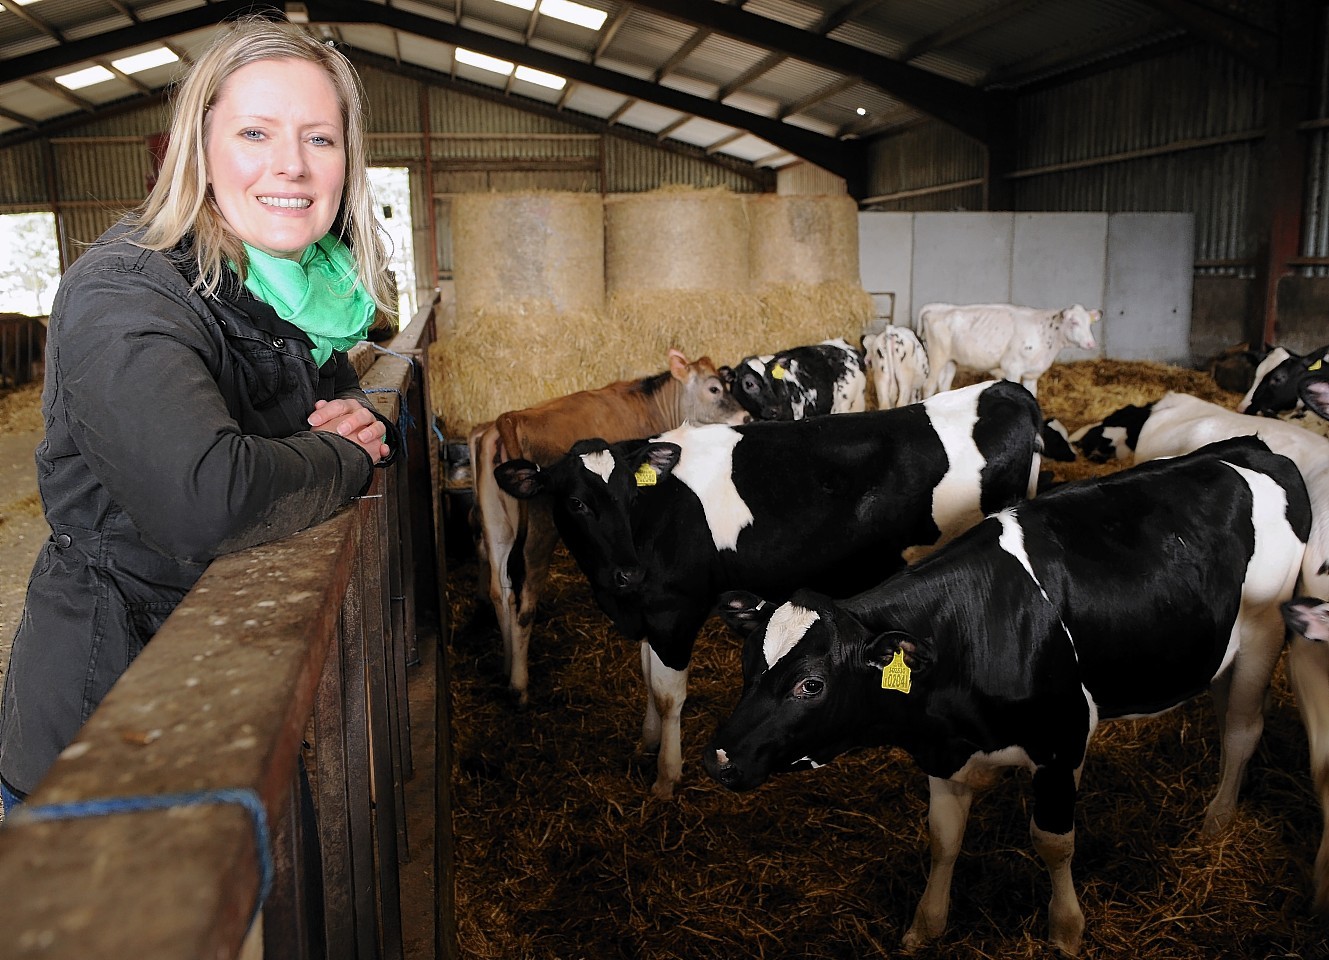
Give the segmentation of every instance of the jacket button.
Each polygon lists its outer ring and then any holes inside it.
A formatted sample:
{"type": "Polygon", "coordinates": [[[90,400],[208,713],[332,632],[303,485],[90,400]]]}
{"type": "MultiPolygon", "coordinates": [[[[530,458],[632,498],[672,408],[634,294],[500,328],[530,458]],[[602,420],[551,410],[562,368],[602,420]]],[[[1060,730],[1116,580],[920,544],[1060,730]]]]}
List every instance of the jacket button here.
{"type": "Polygon", "coordinates": [[[72,539],[70,535],[66,534],[59,534],[54,539],[55,544],[62,549],[68,548],[72,543],[72,539]]]}
{"type": "Polygon", "coordinates": [[[273,347],[279,349],[284,346],[284,339],[280,338],[273,339],[273,347]]]}

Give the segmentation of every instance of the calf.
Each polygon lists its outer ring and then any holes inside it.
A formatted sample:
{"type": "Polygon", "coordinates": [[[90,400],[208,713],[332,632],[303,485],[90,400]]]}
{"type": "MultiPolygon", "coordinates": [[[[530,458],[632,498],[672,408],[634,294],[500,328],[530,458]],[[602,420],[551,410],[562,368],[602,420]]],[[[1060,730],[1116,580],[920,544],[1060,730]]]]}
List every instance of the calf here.
{"type": "Polygon", "coordinates": [[[991,782],[997,767],[1020,766],[1033,772],[1032,841],[1051,875],[1050,940],[1068,955],[1079,949],[1084,923],[1071,875],[1076,792],[1087,748],[1099,720],[1162,712],[1210,688],[1223,713],[1221,779],[1206,816],[1206,832],[1214,833],[1232,818],[1242,774],[1263,729],[1263,698],[1283,645],[1279,605],[1290,597],[1309,524],[1307,493],[1294,465],[1253,439],[1217,444],[1191,456],[1133,468],[1104,479],[1073,483],[996,514],[912,568],[841,604],[805,589],[781,605],[748,593],[727,593],[720,602],[728,623],[743,634],[744,694],[702,755],[707,773],[735,791],[755,788],[774,772],[823,764],[853,748],[886,745],[902,746],[929,777],[932,866],[904,946],[911,950],[945,931],[952,876],[974,790],[991,782]]]}
{"type": "Polygon", "coordinates": [[[845,340],[837,338],[812,345],[792,348],[776,354],[745,357],[728,376],[735,399],[758,420],[795,420],[835,413],[860,412],[866,408],[866,377],[864,360],[845,340]]]}
{"type": "Polygon", "coordinates": [[[959,366],[1020,382],[1036,396],[1038,379],[1051,365],[1065,346],[1072,345],[1088,350],[1097,348],[1090,325],[1101,318],[1101,311],[1089,310],[1078,304],[1059,310],[1046,310],[1008,304],[979,304],[962,306],[930,302],[920,309],[919,320],[931,367],[926,387],[927,396],[949,389],[959,366]]]}
{"type": "MultiPolygon", "coordinates": [[[[1273,419],[1246,416],[1186,394],[1169,393],[1155,403],[1140,430],[1135,449],[1137,462],[1181,455],[1218,440],[1255,434],[1274,451],[1296,463],[1309,493],[1313,516],[1308,542],[1302,561],[1298,591],[1308,595],[1329,596],[1329,441],[1298,426],[1273,419]]],[[[1318,909],[1329,912],[1329,647],[1294,633],[1289,644],[1288,675],[1308,738],[1313,779],[1325,822],[1315,866],[1315,903],[1318,909]]]]}
{"type": "Polygon", "coordinates": [[[681,774],[680,719],[693,643],[722,589],[740,587],[781,595],[809,582],[840,595],[865,588],[904,565],[906,551],[938,545],[992,512],[1032,494],[1039,463],[1040,412],[1035,400],[1018,384],[983,383],[908,407],[792,422],[756,422],[737,427],[683,427],[646,444],[580,443],[566,458],[545,468],[513,460],[496,470],[497,482],[514,497],[548,497],[563,541],[590,582],[597,603],[626,638],[639,641],[648,700],[642,740],[648,749],[660,747],[654,795],[669,798],[681,774]]]}
{"type": "Polygon", "coordinates": [[[725,388],[714,365],[706,356],[691,364],[678,350],[670,350],[668,371],[641,380],[617,382],[602,388],[574,393],[527,409],[503,413],[492,423],[478,426],[469,437],[475,497],[473,524],[477,527],[481,565],[480,589],[493,603],[503,644],[505,674],[518,704],[527,704],[529,642],[535,610],[547,579],[550,559],[558,539],[546,503],[528,504],[503,494],[494,478],[495,467],[512,458],[543,464],[559,459],[578,439],[597,436],[617,440],[650,436],[689,421],[697,423],[743,423],[749,418],[725,388]]]}
{"type": "Polygon", "coordinates": [[[1253,383],[1237,406],[1238,412],[1266,416],[1274,416],[1299,406],[1298,388],[1307,373],[1322,370],[1329,351],[1329,344],[1311,351],[1303,356],[1295,354],[1282,347],[1275,347],[1267,354],[1256,369],[1253,383]]]}
{"type": "Polygon", "coordinates": [[[1081,451],[1090,462],[1104,463],[1117,459],[1127,459],[1133,456],[1140,430],[1150,414],[1151,405],[1128,405],[1108,415],[1104,420],[1087,424],[1069,436],[1070,443],[1081,451]]]}
{"type": "Polygon", "coordinates": [[[862,341],[866,356],[866,367],[873,380],[878,409],[888,409],[922,401],[930,367],[927,353],[918,337],[906,327],[887,325],[880,333],[865,335],[862,341]]]}

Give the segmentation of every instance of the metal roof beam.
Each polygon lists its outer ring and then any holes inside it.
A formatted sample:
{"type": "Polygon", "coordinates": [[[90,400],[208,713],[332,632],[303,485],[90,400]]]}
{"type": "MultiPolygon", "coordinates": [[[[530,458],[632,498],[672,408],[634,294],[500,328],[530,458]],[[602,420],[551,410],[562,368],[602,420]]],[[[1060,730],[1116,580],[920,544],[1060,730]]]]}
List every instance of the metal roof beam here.
{"type": "Polygon", "coordinates": [[[1279,54],[1278,38],[1275,34],[1191,0],[1142,0],[1145,4],[1176,19],[1190,31],[1221,46],[1266,75],[1273,75],[1278,68],[1279,54]]]}
{"type": "Polygon", "coordinates": [[[0,0],[0,7],[10,12],[38,31],[59,42],[63,43],[65,39],[61,33],[46,21],[25,9],[23,5],[18,4],[12,0],[0,0]]]}
{"type": "Polygon", "coordinates": [[[987,93],[927,71],[921,70],[863,49],[722,4],[689,0],[632,0],[638,6],[649,9],[674,19],[711,30],[839,73],[851,75],[880,88],[899,99],[985,143],[994,131],[992,114],[995,100],[1003,99],[1002,95],[987,93]]]}
{"type": "Polygon", "coordinates": [[[399,8],[372,3],[347,3],[334,0],[310,0],[308,7],[311,22],[371,23],[466,48],[618,93],[628,98],[656,104],[732,127],[746,129],[774,145],[781,146],[843,177],[846,161],[844,146],[831,138],[789,124],[611,70],[409,12],[399,8]]]}
{"type": "Polygon", "coordinates": [[[992,28],[1043,2],[1043,0],[1009,0],[1009,2],[993,7],[980,14],[964,18],[939,31],[919,39],[907,46],[897,58],[902,62],[908,62],[932,50],[948,46],[976,33],[992,28]]]}
{"type": "Polygon", "coordinates": [[[822,102],[858,84],[857,78],[849,77],[843,77],[833,82],[805,97],[780,109],[776,115],[780,120],[803,112],[810,107],[822,102]]]}
{"type": "Polygon", "coordinates": [[[96,60],[135,46],[157,42],[176,35],[211,26],[252,9],[252,0],[219,0],[217,2],[143,22],[139,24],[76,40],[67,40],[57,46],[0,62],[0,84],[25,79],[30,76],[59,70],[79,62],[96,60]]]}
{"type": "Polygon", "coordinates": [[[0,116],[12,122],[17,123],[29,129],[34,131],[39,129],[39,125],[36,119],[4,108],[0,108],[0,116]]]}

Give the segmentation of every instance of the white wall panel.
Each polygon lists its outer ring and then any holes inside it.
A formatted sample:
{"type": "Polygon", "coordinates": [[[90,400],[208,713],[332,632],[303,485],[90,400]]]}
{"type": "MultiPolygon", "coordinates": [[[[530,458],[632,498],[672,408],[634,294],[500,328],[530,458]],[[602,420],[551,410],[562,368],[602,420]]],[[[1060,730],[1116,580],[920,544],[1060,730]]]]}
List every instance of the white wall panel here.
{"type": "MultiPolygon", "coordinates": [[[[1091,309],[1103,309],[1106,274],[1108,215],[1103,213],[1015,213],[1013,253],[1011,272],[1011,303],[1056,310],[1077,303],[1091,309]]],[[[1068,346],[1058,357],[1063,361],[1093,359],[1103,354],[1104,324],[1093,327],[1098,349],[1091,351],[1068,346]]]]}
{"type": "Polygon", "coordinates": [[[1142,359],[1184,363],[1189,357],[1193,282],[1191,277],[1194,254],[1194,214],[1124,213],[1109,217],[1107,252],[1108,269],[1105,298],[1104,345],[1106,355],[1119,359],[1142,359]]]}
{"type": "MultiPolygon", "coordinates": [[[[877,317],[893,313],[893,323],[911,327],[910,290],[912,263],[913,213],[861,212],[859,216],[859,242],[860,280],[864,290],[873,296],[877,317]]],[[[874,329],[879,329],[886,321],[873,323],[874,329]]]]}
{"type": "Polygon", "coordinates": [[[911,317],[916,317],[919,309],[929,302],[967,303],[1008,302],[1010,295],[1014,213],[915,213],[914,220],[911,317]]]}

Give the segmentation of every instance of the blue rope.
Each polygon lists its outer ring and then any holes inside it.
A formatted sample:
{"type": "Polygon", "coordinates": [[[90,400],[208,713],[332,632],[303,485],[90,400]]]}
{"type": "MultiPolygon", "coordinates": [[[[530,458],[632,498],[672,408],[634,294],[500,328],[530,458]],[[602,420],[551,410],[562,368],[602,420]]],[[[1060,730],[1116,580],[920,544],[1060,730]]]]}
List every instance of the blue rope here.
{"type": "Polygon", "coordinates": [[[412,367],[413,373],[415,366],[415,358],[394,351],[380,345],[371,342],[371,347],[378,352],[392,356],[403,360],[409,363],[412,367]]]}
{"type": "Polygon", "coordinates": [[[438,419],[434,418],[431,423],[431,427],[433,432],[440,444],[446,444],[446,440],[442,431],[439,426],[438,419]]]}
{"type": "Polygon", "coordinates": [[[207,805],[236,805],[244,808],[252,818],[260,870],[260,890],[248,924],[251,929],[273,885],[274,869],[266,811],[256,791],[242,788],[223,788],[197,792],[126,796],[35,806],[25,803],[6,817],[5,827],[16,827],[23,824],[88,818],[135,812],[207,805]]]}

